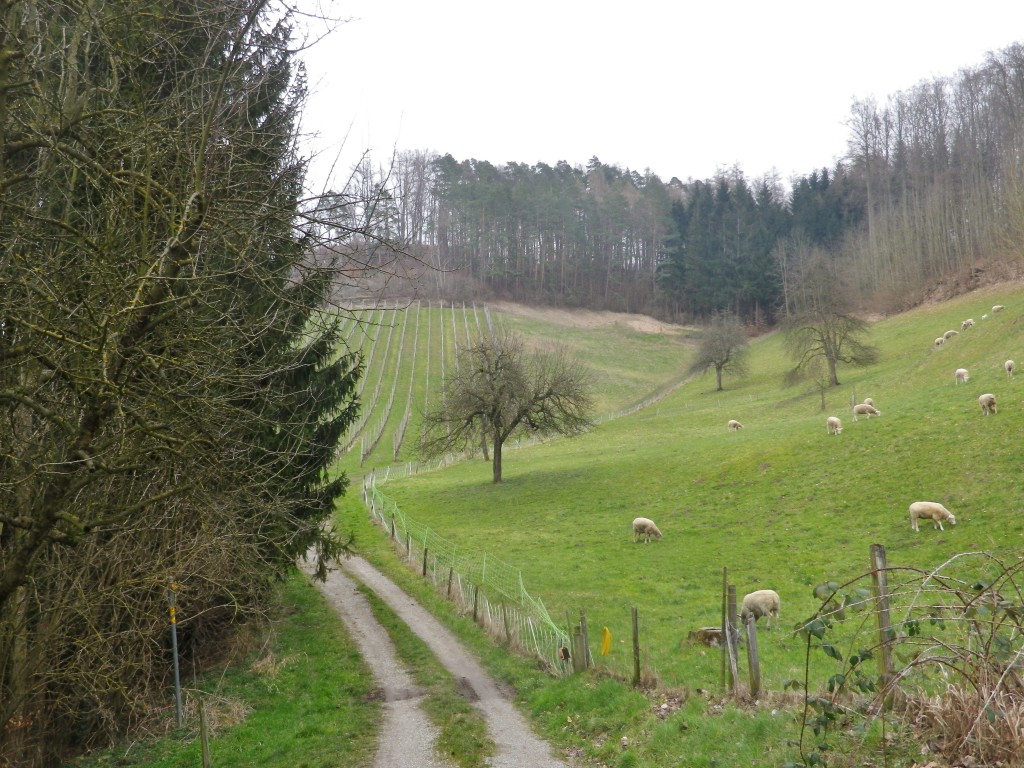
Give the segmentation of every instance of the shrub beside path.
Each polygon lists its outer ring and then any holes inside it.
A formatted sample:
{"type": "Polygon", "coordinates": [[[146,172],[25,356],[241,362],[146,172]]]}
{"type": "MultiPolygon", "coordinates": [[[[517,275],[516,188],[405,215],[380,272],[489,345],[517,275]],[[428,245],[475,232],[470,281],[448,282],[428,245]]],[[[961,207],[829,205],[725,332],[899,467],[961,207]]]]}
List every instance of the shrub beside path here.
{"type": "Polygon", "coordinates": [[[489,763],[494,768],[569,768],[570,764],[552,756],[552,747],[535,735],[522,715],[475,658],[452,633],[412,598],[362,558],[355,556],[340,561],[341,568],[330,572],[326,583],[319,585],[360,645],[361,652],[385,693],[385,720],[382,726],[381,743],[374,765],[380,768],[437,768],[444,766],[432,749],[437,733],[418,705],[418,697],[414,684],[402,669],[386,632],[374,618],[367,602],[356,590],[355,579],[365,584],[423,640],[486,720],[489,735],[496,745],[496,753],[489,763]]]}

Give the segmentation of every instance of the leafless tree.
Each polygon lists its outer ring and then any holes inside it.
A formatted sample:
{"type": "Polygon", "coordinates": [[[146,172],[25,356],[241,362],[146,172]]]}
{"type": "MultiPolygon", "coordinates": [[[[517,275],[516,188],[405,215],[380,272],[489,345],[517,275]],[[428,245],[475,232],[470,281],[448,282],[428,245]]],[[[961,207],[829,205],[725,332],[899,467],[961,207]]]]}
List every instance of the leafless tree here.
{"type": "Polygon", "coordinates": [[[426,415],[427,437],[422,449],[425,455],[433,456],[477,446],[482,439],[490,443],[492,451],[493,483],[502,481],[502,446],[516,434],[576,434],[591,427],[590,373],[562,348],[551,351],[537,350],[527,353],[521,336],[505,328],[497,328],[495,334],[459,351],[462,362],[444,383],[445,395],[442,406],[426,415]]]}
{"type": "Polygon", "coordinates": [[[747,371],[746,353],[748,345],[748,340],[742,325],[734,315],[721,315],[715,317],[710,324],[703,330],[696,356],[689,369],[690,373],[702,373],[707,370],[714,369],[716,378],[716,391],[722,391],[722,372],[729,372],[742,377],[747,371]]]}

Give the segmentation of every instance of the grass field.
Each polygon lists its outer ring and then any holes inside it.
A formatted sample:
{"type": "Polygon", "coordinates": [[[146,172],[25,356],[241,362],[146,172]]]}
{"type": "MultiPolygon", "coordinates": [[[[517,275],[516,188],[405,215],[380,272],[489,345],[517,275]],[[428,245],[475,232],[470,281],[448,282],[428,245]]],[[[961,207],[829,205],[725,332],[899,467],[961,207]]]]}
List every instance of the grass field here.
{"type": "MultiPolygon", "coordinates": [[[[297,572],[281,589],[280,603],[273,608],[273,624],[237,649],[239,655],[223,659],[220,668],[197,680],[183,672],[186,728],[159,739],[135,738],[119,747],[90,755],[74,764],[83,768],[99,768],[103,766],[146,766],[150,768],[189,768],[203,764],[197,702],[203,700],[209,722],[211,763],[218,768],[357,768],[368,765],[366,756],[375,750],[380,708],[375,684],[357,649],[319,591],[297,572]]],[[[175,720],[168,690],[168,726],[175,720]]]]}
{"type": "MultiPolygon", "coordinates": [[[[956,554],[985,551],[1017,564],[1024,548],[1021,430],[1024,422],[1024,379],[1008,379],[1001,365],[1009,357],[1024,363],[1024,284],[995,287],[877,322],[868,339],[882,351],[877,366],[840,370],[841,386],[827,390],[825,412],[813,384],[783,385],[788,361],[779,335],[760,338],[751,345],[749,376],[725,379],[726,392],[715,392],[711,374],[682,382],[691,352],[688,329],[637,326],[613,316],[580,322],[569,313],[512,313],[449,305],[362,313],[363,326],[349,325],[349,344],[364,351],[367,361],[363,394],[366,416],[338,465],[354,483],[338,509],[337,527],[356,534],[356,548],[447,623],[517,695],[517,701],[549,739],[596,764],[620,768],[784,766],[798,760],[802,695],[786,684],[804,676],[806,643],[791,629],[817,609],[814,587],[830,579],[841,584],[869,571],[868,546],[883,543],[892,566],[942,571],[968,585],[991,575],[991,561],[956,554]],[[397,558],[382,531],[372,526],[358,495],[359,483],[369,469],[415,460],[422,413],[438,395],[443,367],[457,364],[455,352],[490,322],[506,321],[537,345],[564,343],[593,369],[599,425],[586,435],[505,451],[504,483],[492,485],[489,465],[478,458],[388,482],[382,488],[409,515],[466,548],[490,553],[521,569],[527,590],[541,598],[557,621],[586,610],[597,665],[586,674],[554,678],[532,661],[506,653],[397,558]],[[782,597],[782,626],[759,632],[764,694],[756,705],[722,695],[720,652],[687,642],[690,629],[719,624],[723,567],[740,595],[757,588],[775,588],[782,597]],[[913,500],[940,500],[958,516],[955,528],[911,530],[905,508],[913,500]],[[637,608],[645,680],[659,683],[656,691],[631,688],[631,612],[637,608]],[[640,514],[657,520],[665,539],[648,545],[631,543],[630,520],[640,514]],[[853,423],[849,403],[871,396],[883,415],[853,423]],[[978,324],[936,349],[932,340],[969,316],[978,324]],[[999,414],[983,418],[976,398],[985,391],[998,395],[999,414]],[[601,657],[593,640],[603,626],[612,632],[612,653],[601,657]],[[671,394],[631,415],[607,419],[665,390],[671,394]],[[843,418],[843,434],[826,434],[827,415],[843,418]],[[970,370],[970,382],[957,387],[952,372],[960,366],[970,370]],[[739,433],[725,430],[731,417],[746,425],[739,433]],[[1007,310],[981,320],[996,302],[1007,310]]],[[[291,604],[272,643],[275,677],[244,669],[198,683],[218,699],[242,702],[249,713],[239,725],[220,728],[214,741],[214,765],[367,765],[374,737],[372,683],[341,628],[312,589],[293,582],[283,598],[291,604]]],[[[460,765],[482,764],[487,747],[472,716],[464,729],[447,680],[413,639],[382,612],[407,661],[436,686],[436,713],[460,765]]],[[[904,766],[923,761],[911,736],[891,722],[883,739],[878,724],[859,735],[852,720],[841,722],[842,739],[829,738],[828,766],[883,764],[904,766]]],[[[198,747],[192,730],[156,745],[106,753],[87,765],[197,765],[198,747]]],[[[873,642],[871,622],[856,616],[833,632],[843,657],[873,642]]],[[[811,691],[822,689],[838,664],[817,651],[809,657],[811,691]]],[[[895,614],[917,593],[898,594],[895,614]]],[[[822,740],[805,731],[809,751],[822,740]]]]}
{"type": "MultiPolygon", "coordinates": [[[[644,665],[665,687],[717,691],[720,672],[719,654],[685,642],[688,630],[719,623],[723,566],[740,595],[757,588],[774,588],[782,597],[783,630],[761,633],[763,685],[775,693],[803,674],[804,641],[788,631],[817,608],[813,587],[826,581],[845,582],[869,571],[869,545],[884,544],[892,567],[935,569],[960,552],[986,551],[1015,562],[1024,547],[1020,438],[1024,417],[1024,379],[1008,379],[1001,364],[1008,358],[1024,359],[1024,289],[1017,285],[992,288],[875,323],[868,340],[881,350],[881,362],[867,369],[840,369],[841,386],[827,391],[825,413],[814,385],[781,383],[789,363],[779,335],[759,339],[751,348],[749,377],[725,381],[727,391],[716,394],[711,375],[695,378],[647,410],[603,423],[583,437],[548,442],[505,453],[504,483],[493,486],[487,466],[479,459],[388,483],[383,489],[406,513],[467,548],[488,551],[521,568],[528,591],[542,598],[555,618],[584,609],[591,627],[609,627],[614,640],[612,653],[598,664],[614,675],[626,675],[630,664],[630,609],[635,606],[640,616],[644,665]],[[912,532],[905,509],[914,500],[939,500],[957,515],[958,526],[912,532]],[[629,525],[637,514],[654,518],[666,536],[652,545],[632,544],[629,525]],[[849,403],[871,396],[883,416],[852,422],[849,403]],[[932,340],[971,316],[978,324],[936,349],[932,340]],[[995,392],[1000,404],[997,416],[982,417],[977,398],[982,392],[995,392]],[[839,437],[826,434],[825,416],[839,415],[845,428],[839,437]],[[970,382],[956,386],[952,372],[960,366],[970,370],[970,382]],[[730,417],[742,421],[746,429],[730,434],[724,427],[730,417]],[[979,320],[997,302],[1008,309],[979,320]]],[[[652,366],[665,366],[665,383],[685,369],[687,353],[681,344],[665,349],[653,338],[652,366]]],[[[604,407],[629,400],[642,387],[625,375],[617,388],[615,368],[603,372],[604,407]]],[[[967,582],[986,576],[981,560],[966,558],[943,571],[967,582]]],[[[832,663],[821,653],[813,659],[812,676],[824,683],[832,663]]],[[[864,628],[853,626],[839,636],[851,649],[863,641],[864,628]]],[[[546,334],[565,338],[578,331],[548,330],[546,334]]],[[[629,371],[645,370],[642,361],[630,360],[629,371]]]]}

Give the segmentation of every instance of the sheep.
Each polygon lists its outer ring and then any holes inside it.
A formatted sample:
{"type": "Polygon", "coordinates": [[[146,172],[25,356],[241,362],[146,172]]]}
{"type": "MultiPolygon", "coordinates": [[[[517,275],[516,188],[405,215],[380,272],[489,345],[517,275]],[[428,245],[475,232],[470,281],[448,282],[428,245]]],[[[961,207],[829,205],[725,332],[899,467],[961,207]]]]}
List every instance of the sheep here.
{"type": "Polygon", "coordinates": [[[972,319],[967,319],[962,322],[961,329],[963,331],[975,325],[975,321],[972,319]]]}
{"type": "Polygon", "coordinates": [[[956,522],[955,516],[941,504],[936,502],[923,501],[919,501],[910,504],[908,510],[912,528],[915,531],[919,531],[918,521],[921,519],[933,519],[935,529],[943,530],[942,521],[944,520],[955,526],[956,522]]]}
{"type": "Polygon", "coordinates": [[[946,338],[942,337],[937,337],[934,341],[935,346],[937,347],[942,346],[946,338]]]}
{"type": "Polygon", "coordinates": [[[735,420],[729,420],[727,426],[729,431],[738,431],[744,427],[739,421],[735,420]]]}
{"type": "Polygon", "coordinates": [[[1004,364],[1004,369],[1006,370],[1008,377],[1012,377],[1015,365],[1014,361],[1011,359],[1007,359],[1004,364]]]}
{"type": "Polygon", "coordinates": [[[992,313],[996,313],[1001,311],[1005,308],[1004,305],[997,304],[992,307],[992,313]]]}
{"type": "Polygon", "coordinates": [[[751,592],[743,597],[740,615],[745,624],[748,616],[752,616],[755,622],[761,617],[767,617],[766,625],[770,628],[773,617],[778,623],[780,612],[780,597],[774,590],[767,589],[751,592]]]}
{"type": "Polygon", "coordinates": [[[853,409],[853,420],[858,422],[858,415],[865,415],[869,418],[872,416],[879,416],[882,414],[873,405],[866,403],[857,404],[853,409]]]}
{"type": "Polygon", "coordinates": [[[969,374],[967,369],[963,368],[959,368],[954,372],[955,380],[956,384],[966,383],[969,379],[969,374]]]}
{"type": "Polygon", "coordinates": [[[827,432],[831,435],[839,435],[842,431],[842,427],[840,419],[834,416],[827,417],[827,432]]]}
{"type": "Polygon", "coordinates": [[[947,340],[959,335],[959,332],[955,330],[949,330],[944,333],[943,338],[947,340]]]}
{"type": "Polygon", "coordinates": [[[996,414],[997,412],[997,407],[995,395],[990,393],[987,393],[980,396],[978,399],[983,415],[996,414]]]}
{"type": "Polygon", "coordinates": [[[634,543],[638,541],[638,536],[644,536],[645,543],[649,543],[652,536],[659,540],[662,538],[662,534],[657,526],[652,520],[642,517],[638,517],[633,520],[632,526],[634,543]]]}

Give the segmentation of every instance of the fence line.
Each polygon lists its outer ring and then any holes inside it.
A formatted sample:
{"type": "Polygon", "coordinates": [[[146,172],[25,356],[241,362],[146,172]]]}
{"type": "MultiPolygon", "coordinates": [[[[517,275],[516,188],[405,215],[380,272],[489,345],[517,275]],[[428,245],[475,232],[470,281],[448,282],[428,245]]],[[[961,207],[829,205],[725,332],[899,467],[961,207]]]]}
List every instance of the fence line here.
{"type": "Polygon", "coordinates": [[[425,564],[428,578],[436,588],[450,590],[449,597],[464,609],[473,608],[480,624],[494,637],[538,658],[553,672],[567,672],[559,652],[570,643],[567,633],[552,620],[542,601],[527,593],[520,570],[487,553],[461,548],[408,516],[377,487],[376,471],[371,471],[363,481],[363,499],[374,521],[387,531],[404,551],[409,564],[418,568],[425,564]]]}

